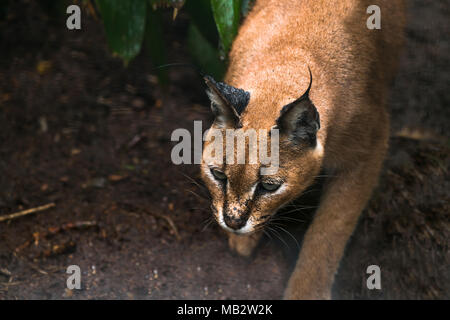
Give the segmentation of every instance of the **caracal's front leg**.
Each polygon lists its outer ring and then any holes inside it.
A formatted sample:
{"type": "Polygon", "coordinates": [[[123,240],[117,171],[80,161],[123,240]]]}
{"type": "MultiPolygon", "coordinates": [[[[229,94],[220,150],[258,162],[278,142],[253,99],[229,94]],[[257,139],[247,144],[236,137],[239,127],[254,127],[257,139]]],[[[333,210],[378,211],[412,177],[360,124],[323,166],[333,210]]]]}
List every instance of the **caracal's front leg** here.
{"type": "Polygon", "coordinates": [[[374,157],[365,163],[361,163],[351,170],[340,174],[332,180],[326,188],[319,207],[313,220],[305,235],[301,251],[295,268],[285,292],[284,299],[331,299],[331,290],[334,279],[347,242],[353,231],[360,215],[370,197],[373,189],[377,182],[383,156],[385,150],[381,150],[374,157]]]}
{"type": "Polygon", "coordinates": [[[230,249],[235,252],[242,256],[247,257],[251,255],[258,244],[260,239],[262,235],[262,231],[258,231],[249,235],[240,235],[232,233],[228,233],[228,241],[230,249]]]}

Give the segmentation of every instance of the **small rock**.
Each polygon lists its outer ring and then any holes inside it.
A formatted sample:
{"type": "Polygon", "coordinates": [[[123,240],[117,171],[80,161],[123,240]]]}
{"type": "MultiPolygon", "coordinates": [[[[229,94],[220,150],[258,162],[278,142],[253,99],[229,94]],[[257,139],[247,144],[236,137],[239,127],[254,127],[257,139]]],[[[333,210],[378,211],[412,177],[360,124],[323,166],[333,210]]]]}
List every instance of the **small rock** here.
{"type": "Polygon", "coordinates": [[[119,181],[125,178],[124,176],[115,174],[111,174],[113,175],[109,175],[108,178],[110,181],[115,182],[119,181]]]}
{"type": "Polygon", "coordinates": [[[45,132],[44,133],[48,131],[48,124],[45,116],[43,116],[39,118],[39,123],[41,132],[45,132]]]}
{"type": "Polygon", "coordinates": [[[106,184],[106,179],[103,177],[98,177],[100,178],[95,178],[91,180],[91,186],[98,188],[104,188],[106,184]]]}
{"type": "Polygon", "coordinates": [[[133,99],[131,103],[134,108],[138,109],[142,109],[145,105],[145,101],[141,98],[136,98],[134,99],[133,99]]]}
{"type": "Polygon", "coordinates": [[[80,153],[82,151],[80,149],[74,148],[71,150],[71,155],[76,155],[80,153]]]}

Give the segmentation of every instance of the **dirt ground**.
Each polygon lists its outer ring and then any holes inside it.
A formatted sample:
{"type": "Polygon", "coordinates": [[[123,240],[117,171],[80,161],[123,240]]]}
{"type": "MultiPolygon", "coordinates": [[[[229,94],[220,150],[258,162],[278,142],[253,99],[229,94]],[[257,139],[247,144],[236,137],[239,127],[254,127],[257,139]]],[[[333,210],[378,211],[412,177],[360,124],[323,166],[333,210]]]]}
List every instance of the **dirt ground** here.
{"type": "MultiPolygon", "coordinates": [[[[0,216],[50,203],[56,204],[53,208],[24,217],[0,223],[0,299],[281,299],[296,250],[296,244],[285,235],[283,241],[266,238],[250,260],[235,256],[228,249],[225,235],[210,219],[208,195],[199,183],[198,165],[175,166],[171,161],[171,132],[178,127],[193,130],[193,120],[203,120],[206,128],[211,120],[203,84],[199,76],[187,67],[169,69],[170,85],[164,90],[158,85],[151,62],[143,53],[126,68],[109,54],[101,24],[84,14],[82,31],[67,31],[63,15],[60,20],[50,19],[36,2],[15,1],[7,20],[0,25],[0,216]],[[66,267],[75,264],[82,269],[82,290],[66,291],[66,267]]],[[[350,242],[338,273],[332,296],[338,299],[450,299],[449,250],[450,222],[449,137],[449,27],[450,1],[410,1],[407,43],[399,74],[393,86],[390,102],[392,113],[392,135],[390,152],[379,185],[350,242]],[[366,286],[366,267],[373,264],[381,267],[382,290],[368,290],[366,286]]],[[[166,31],[165,38],[169,45],[169,61],[180,62],[190,61],[184,41],[189,17],[182,14],[166,31]]]]}

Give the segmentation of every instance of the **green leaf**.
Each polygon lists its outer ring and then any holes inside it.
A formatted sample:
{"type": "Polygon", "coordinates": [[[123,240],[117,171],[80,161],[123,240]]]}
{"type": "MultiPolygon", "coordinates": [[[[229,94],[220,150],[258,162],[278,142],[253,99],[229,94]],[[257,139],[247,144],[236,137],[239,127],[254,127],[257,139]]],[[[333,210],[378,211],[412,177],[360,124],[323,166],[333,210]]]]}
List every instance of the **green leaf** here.
{"type": "Polygon", "coordinates": [[[188,44],[190,52],[193,57],[195,61],[203,70],[217,79],[222,79],[226,68],[224,63],[219,58],[219,54],[218,50],[209,43],[203,36],[195,24],[191,23],[188,32],[188,44]]]}
{"type": "Polygon", "coordinates": [[[185,8],[189,15],[191,19],[196,25],[198,29],[207,40],[212,43],[216,45],[219,41],[219,37],[216,25],[213,17],[211,5],[211,0],[188,0],[185,5],[185,8]]]}
{"type": "Polygon", "coordinates": [[[220,37],[224,52],[227,53],[231,47],[232,42],[237,33],[240,19],[241,0],[211,0],[211,3],[213,14],[220,37]]]}
{"type": "Polygon", "coordinates": [[[185,0],[149,0],[150,3],[153,9],[157,9],[159,7],[166,7],[171,6],[171,7],[180,9],[184,4],[185,2],[185,0]]]}
{"type": "Polygon", "coordinates": [[[103,20],[105,28],[108,43],[113,52],[122,58],[126,64],[140,52],[145,30],[147,9],[147,0],[132,0],[128,1],[118,0],[97,0],[96,2],[103,20]]]}
{"type": "Polygon", "coordinates": [[[244,17],[246,17],[250,11],[253,6],[255,1],[253,0],[242,0],[241,7],[241,15],[244,17]]]}
{"type": "MultiPolygon", "coordinates": [[[[156,11],[149,7],[148,10],[147,22],[145,34],[145,46],[146,50],[150,56],[154,67],[158,67],[167,63],[166,56],[166,51],[165,42],[163,38],[163,28],[162,19],[160,11],[156,11]]],[[[162,85],[166,85],[168,82],[168,78],[167,69],[158,69],[157,73],[159,81],[162,85]]]]}

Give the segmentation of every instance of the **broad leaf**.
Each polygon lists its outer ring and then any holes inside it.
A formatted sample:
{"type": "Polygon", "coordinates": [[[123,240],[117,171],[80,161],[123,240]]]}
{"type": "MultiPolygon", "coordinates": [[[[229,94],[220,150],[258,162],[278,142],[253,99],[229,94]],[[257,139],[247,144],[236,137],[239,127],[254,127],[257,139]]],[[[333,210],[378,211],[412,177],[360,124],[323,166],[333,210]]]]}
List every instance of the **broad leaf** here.
{"type": "Polygon", "coordinates": [[[211,0],[188,0],[184,7],[189,14],[190,18],[195,24],[197,28],[206,39],[211,43],[216,45],[219,41],[219,37],[216,25],[213,17],[211,5],[211,0]]]}
{"type": "Polygon", "coordinates": [[[241,0],[211,0],[211,3],[213,14],[217,27],[221,40],[223,48],[225,55],[229,50],[233,40],[237,33],[240,19],[241,4],[241,0]]]}
{"type": "Polygon", "coordinates": [[[198,29],[195,24],[191,23],[188,32],[188,43],[189,49],[195,61],[203,70],[217,79],[221,79],[225,72],[225,65],[219,58],[219,54],[218,50],[214,47],[204,38],[202,34],[198,29]]]}
{"type": "Polygon", "coordinates": [[[127,63],[137,55],[140,51],[143,39],[146,24],[147,4],[147,0],[134,0],[130,1],[116,0],[97,0],[96,2],[103,20],[105,28],[108,43],[113,52],[119,56],[127,63]]]}
{"type": "Polygon", "coordinates": [[[250,11],[254,4],[255,0],[242,0],[241,7],[241,15],[244,17],[246,17],[250,11]]]}
{"type": "MultiPolygon", "coordinates": [[[[148,11],[147,22],[145,36],[145,46],[146,50],[149,54],[154,67],[158,67],[167,63],[166,56],[166,51],[165,42],[163,38],[163,27],[161,15],[160,11],[156,10],[149,6],[148,11]]],[[[157,69],[157,73],[159,80],[162,85],[166,85],[168,81],[167,69],[161,68],[163,69],[157,69]]]]}

